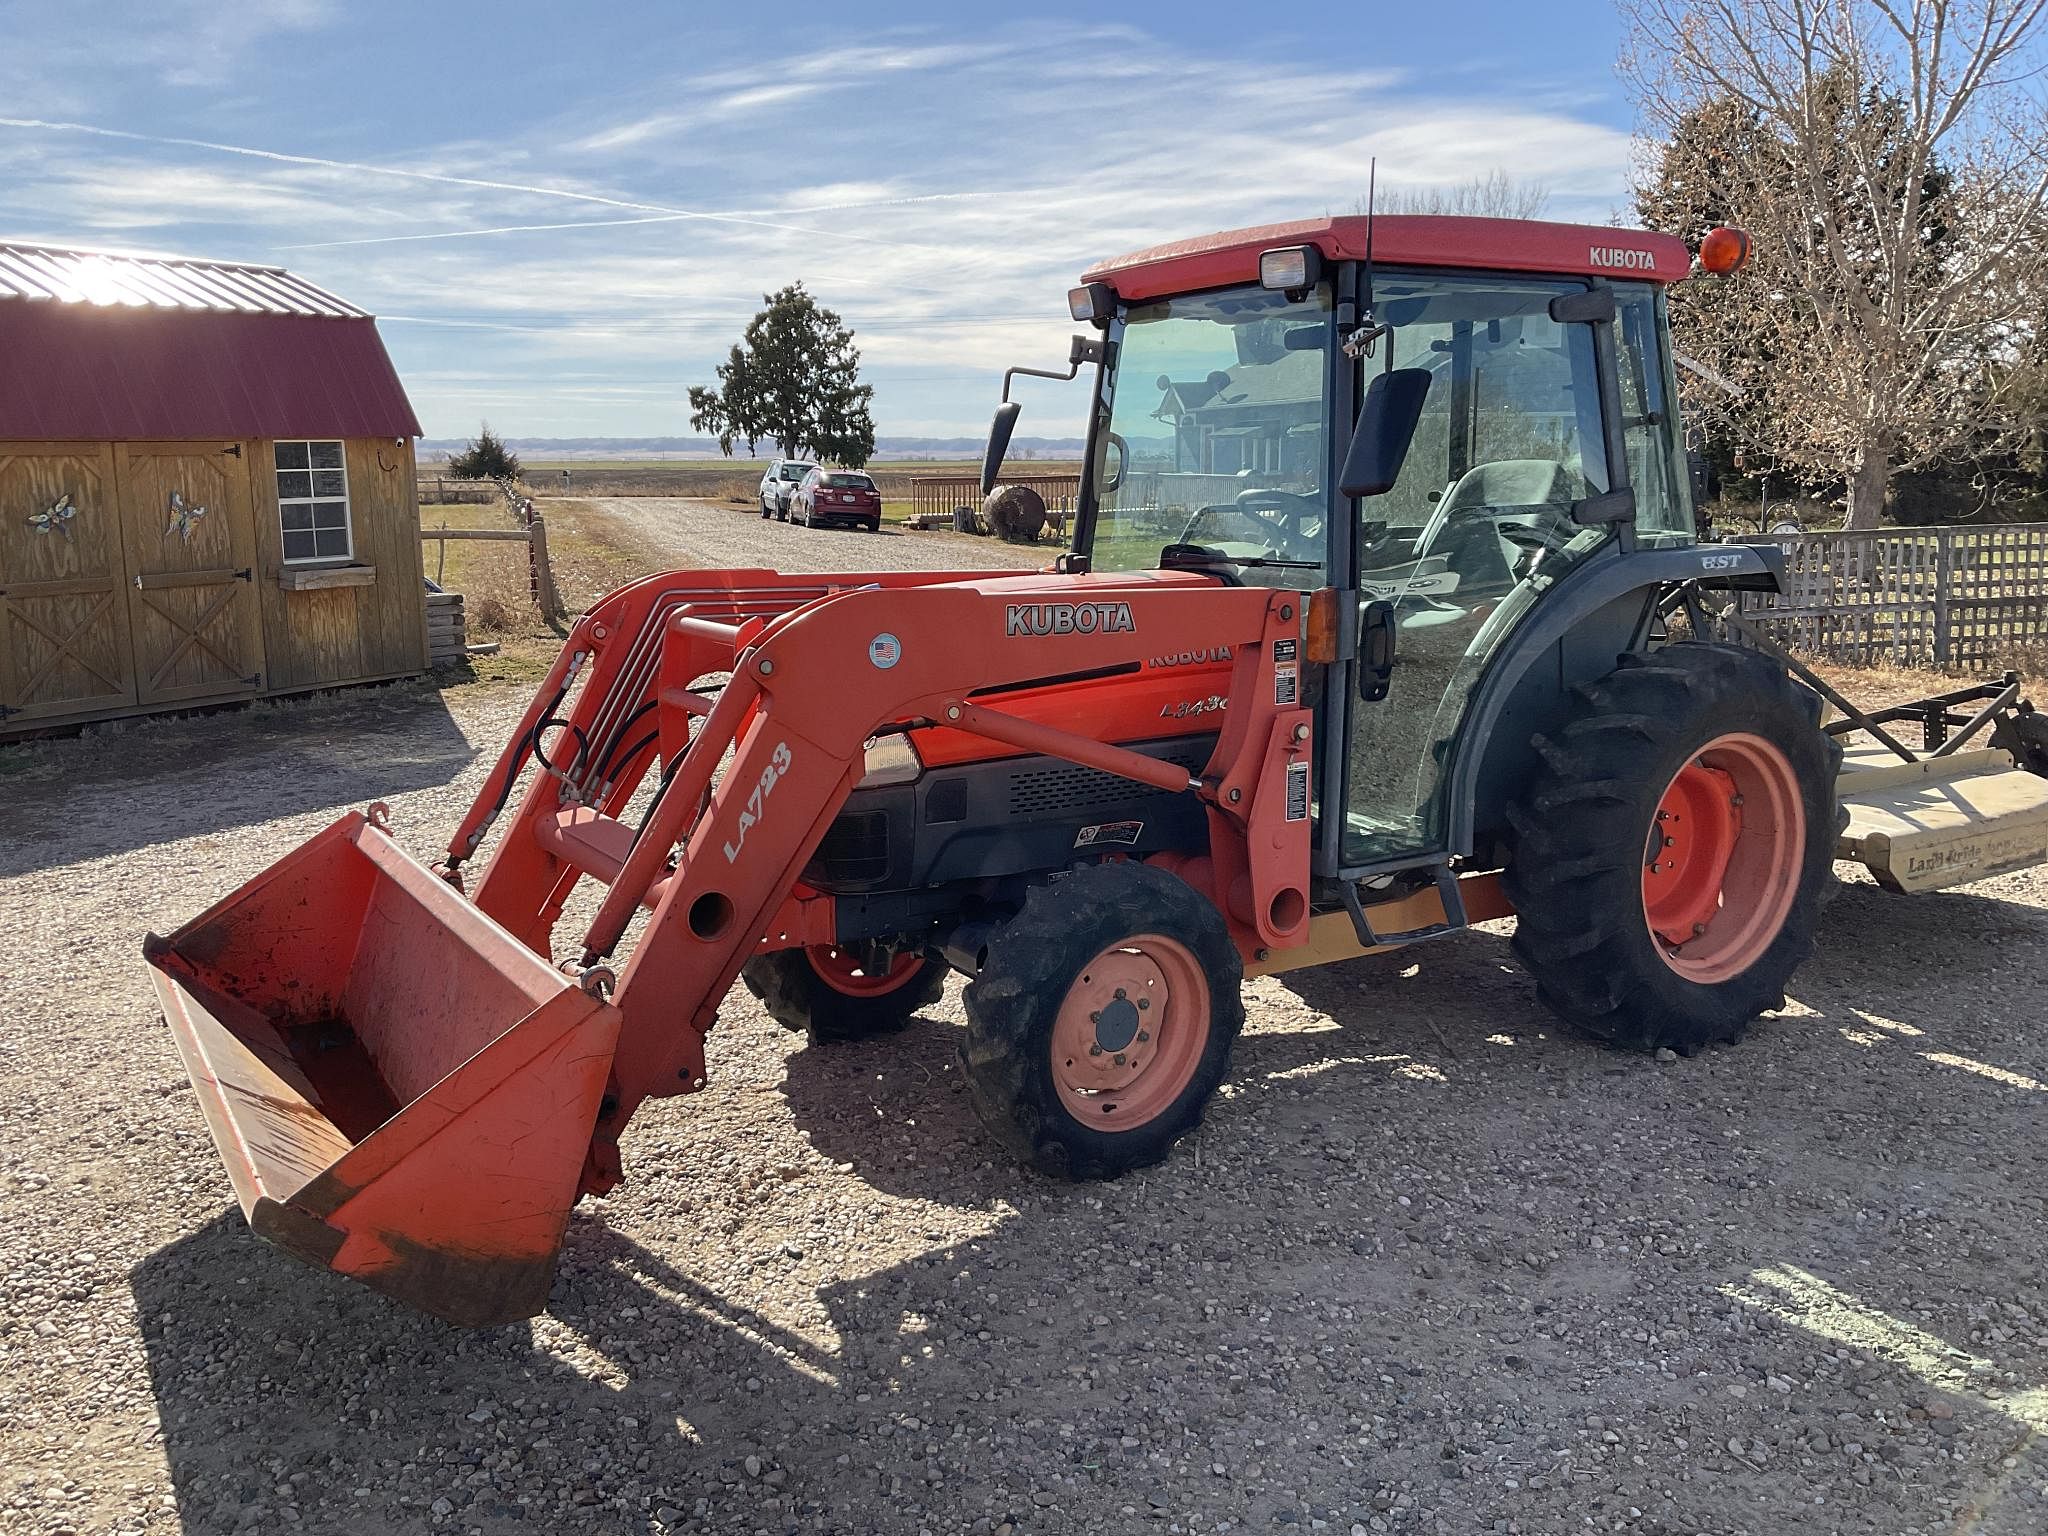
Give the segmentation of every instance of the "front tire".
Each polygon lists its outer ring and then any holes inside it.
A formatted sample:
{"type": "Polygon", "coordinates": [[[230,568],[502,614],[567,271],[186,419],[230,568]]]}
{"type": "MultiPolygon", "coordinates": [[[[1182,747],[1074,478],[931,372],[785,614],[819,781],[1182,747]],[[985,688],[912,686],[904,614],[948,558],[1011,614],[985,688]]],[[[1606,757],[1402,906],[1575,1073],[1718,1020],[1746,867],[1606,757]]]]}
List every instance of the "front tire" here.
{"type": "Polygon", "coordinates": [[[1508,809],[1514,844],[1504,881],[1519,918],[1513,947],[1546,1005],[1582,1032],[1616,1045],[1691,1054],[1706,1043],[1734,1041],[1758,1013],[1783,1006],[1785,983],[1811,953],[1822,894],[1830,880],[1839,818],[1834,789],[1841,745],[1819,729],[1819,699],[1761,654],[1719,644],[1684,642],[1625,658],[1606,679],[1574,688],[1573,714],[1561,731],[1536,743],[1541,765],[1526,795],[1508,809]]]}
{"type": "Polygon", "coordinates": [[[776,1021],[788,1029],[806,1033],[813,1044],[859,1040],[901,1031],[918,1011],[940,1000],[948,968],[913,952],[899,952],[884,971],[870,975],[859,951],[830,944],[770,952],[748,961],[740,973],[743,982],[776,1021]]]}
{"type": "Polygon", "coordinates": [[[1228,1066],[1243,1020],[1242,963],[1221,915],[1207,899],[1173,875],[1140,863],[1085,866],[1029,892],[1022,909],[990,937],[980,972],[964,992],[968,1026],[961,1057],[971,1096],[989,1132],[1019,1158],[1044,1173],[1078,1180],[1108,1178],[1162,1161],[1181,1137],[1197,1127],[1228,1066]]]}

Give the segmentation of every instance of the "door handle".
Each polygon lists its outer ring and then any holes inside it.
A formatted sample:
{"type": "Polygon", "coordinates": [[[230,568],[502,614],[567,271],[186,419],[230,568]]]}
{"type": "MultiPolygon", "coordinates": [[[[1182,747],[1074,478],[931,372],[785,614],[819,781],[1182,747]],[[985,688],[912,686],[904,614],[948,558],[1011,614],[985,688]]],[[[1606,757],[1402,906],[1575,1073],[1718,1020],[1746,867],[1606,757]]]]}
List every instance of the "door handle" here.
{"type": "Polygon", "coordinates": [[[1395,663],[1398,629],[1394,604],[1385,600],[1376,600],[1366,604],[1361,616],[1358,649],[1358,674],[1360,700],[1369,703],[1379,702],[1387,697],[1395,663]]]}

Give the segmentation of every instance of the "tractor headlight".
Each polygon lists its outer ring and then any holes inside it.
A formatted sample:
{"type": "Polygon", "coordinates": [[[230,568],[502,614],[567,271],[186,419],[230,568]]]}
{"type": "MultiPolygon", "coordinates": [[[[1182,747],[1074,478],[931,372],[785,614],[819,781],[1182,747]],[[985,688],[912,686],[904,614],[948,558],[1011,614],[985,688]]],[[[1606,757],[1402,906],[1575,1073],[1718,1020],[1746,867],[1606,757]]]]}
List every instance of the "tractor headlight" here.
{"type": "Polygon", "coordinates": [[[865,773],[857,787],[862,789],[911,783],[921,776],[922,764],[906,735],[895,734],[868,740],[864,752],[865,773]]]}
{"type": "Polygon", "coordinates": [[[1261,286],[1269,290],[1291,292],[1305,290],[1314,286],[1321,280],[1321,252],[1314,246],[1303,246],[1269,249],[1261,252],[1259,263],[1261,286]]]}

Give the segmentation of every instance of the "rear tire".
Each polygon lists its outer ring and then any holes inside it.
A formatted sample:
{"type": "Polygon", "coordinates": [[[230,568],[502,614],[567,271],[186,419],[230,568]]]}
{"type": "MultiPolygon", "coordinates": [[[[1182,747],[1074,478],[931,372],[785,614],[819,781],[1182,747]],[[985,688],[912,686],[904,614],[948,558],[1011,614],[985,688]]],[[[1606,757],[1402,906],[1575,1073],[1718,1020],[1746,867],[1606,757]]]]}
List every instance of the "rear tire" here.
{"type": "Polygon", "coordinates": [[[787,1029],[806,1033],[813,1044],[858,1040],[901,1031],[918,1011],[941,999],[948,968],[916,954],[901,954],[888,976],[869,979],[860,974],[857,957],[837,946],[820,946],[770,952],[746,962],[740,977],[773,1018],[787,1029]]]}
{"type": "Polygon", "coordinates": [[[989,1132],[1017,1157],[1044,1173],[1077,1180],[1109,1178],[1162,1161],[1181,1137],[1197,1127],[1228,1066],[1243,1020],[1241,960],[1219,911],[1193,888],[1162,870],[1128,862],[1087,866],[1028,892],[1023,909],[991,935],[979,973],[964,992],[968,1024],[961,1057],[971,1096],[989,1132]]]}
{"type": "Polygon", "coordinates": [[[1525,796],[1508,808],[1514,843],[1504,882],[1519,917],[1513,946],[1545,1004],[1577,1029],[1614,1045],[1691,1054],[1706,1043],[1734,1041],[1758,1013],[1783,1006],[1785,983],[1811,953],[1822,893],[1830,881],[1840,816],[1834,790],[1841,745],[1819,729],[1820,700],[1762,654],[1720,644],[1680,642],[1645,655],[1628,655],[1606,679],[1576,687],[1572,717],[1559,732],[1535,742],[1541,765],[1525,796]]]}

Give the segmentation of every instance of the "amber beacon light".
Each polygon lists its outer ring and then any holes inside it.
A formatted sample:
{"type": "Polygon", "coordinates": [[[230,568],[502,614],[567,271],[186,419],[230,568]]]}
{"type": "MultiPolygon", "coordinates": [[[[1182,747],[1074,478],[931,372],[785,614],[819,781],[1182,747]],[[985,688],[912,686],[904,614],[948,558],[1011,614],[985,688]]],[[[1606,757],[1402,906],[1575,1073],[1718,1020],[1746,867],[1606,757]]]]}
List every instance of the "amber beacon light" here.
{"type": "Polygon", "coordinates": [[[1704,271],[1719,275],[1728,275],[1742,267],[1750,256],[1751,240],[1746,231],[1730,226],[1721,226],[1710,231],[1702,241],[1699,252],[1700,265],[1704,271]]]}

